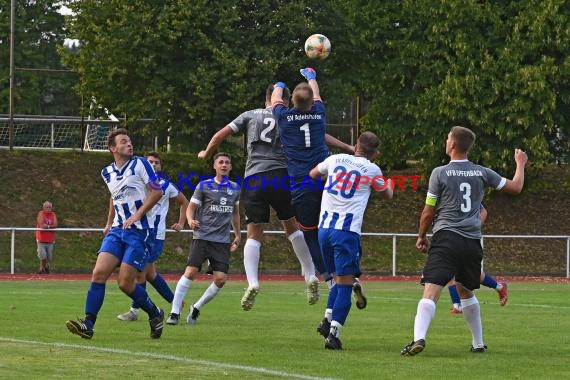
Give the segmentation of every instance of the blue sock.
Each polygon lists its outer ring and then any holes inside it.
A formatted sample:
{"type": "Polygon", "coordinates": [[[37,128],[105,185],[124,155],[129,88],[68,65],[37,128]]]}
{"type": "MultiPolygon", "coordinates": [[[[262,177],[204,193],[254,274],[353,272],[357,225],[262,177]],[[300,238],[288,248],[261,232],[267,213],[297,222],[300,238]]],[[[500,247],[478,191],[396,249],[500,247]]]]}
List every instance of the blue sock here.
{"type": "Polygon", "coordinates": [[[319,243],[318,238],[318,229],[307,231],[303,231],[304,237],[308,247],[314,264],[317,271],[323,276],[325,281],[331,280],[332,276],[328,272],[325,266],[319,243]]]}
{"type": "Polygon", "coordinates": [[[338,286],[335,284],[329,291],[329,295],[328,297],[326,309],[333,309],[334,304],[338,293],[338,286]]]}
{"type": "Polygon", "coordinates": [[[497,281],[491,276],[489,274],[485,274],[485,276],[483,280],[482,279],[481,284],[487,287],[494,289],[496,289],[497,285],[497,281]]]}
{"type": "Polygon", "coordinates": [[[150,282],[151,284],[157,291],[168,303],[172,303],[174,296],[174,294],[162,276],[158,273],[157,273],[154,279],[150,282]]]}
{"type": "Polygon", "coordinates": [[[105,296],[106,283],[101,283],[91,282],[91,284],[87,294],[85,306],[85,313],[86,315],[85,322],[90,328],[94,327],[97,316],[102,306],[105,296]]]}
{"type": "Polygon", "coordinates": [[[338,288],[338,293],[335,300],[333,308],[332,319],[344,325],[348,316],[351,307],[352,285],[341,285],[337,284],[334,286],[338,288]]]}
{"type": "MultiPolygon", "coordinates": [[[[135,303],[133,299],[131,307],[137,309],[141,307],[135,303]]],[[[146,281],[142,283],[137,284],[141,286],[146,290],[146,281]]]]}
{"type": "Polygon", "coordinates": [[[448,286],[449,293],[453,304],[460,304],[461,301],[456,288],[457,286],[454,284],[448,286]]]}
{"type": "Polygon", "coordinates": [[[151,318],[155,317],[159,315],[158,309],[155,305],[151,300],[146,291],[145,288],[138,284],[137,284],[133,292],[128,295],[133,301],[133,304],[143,309],[151,318]]]}

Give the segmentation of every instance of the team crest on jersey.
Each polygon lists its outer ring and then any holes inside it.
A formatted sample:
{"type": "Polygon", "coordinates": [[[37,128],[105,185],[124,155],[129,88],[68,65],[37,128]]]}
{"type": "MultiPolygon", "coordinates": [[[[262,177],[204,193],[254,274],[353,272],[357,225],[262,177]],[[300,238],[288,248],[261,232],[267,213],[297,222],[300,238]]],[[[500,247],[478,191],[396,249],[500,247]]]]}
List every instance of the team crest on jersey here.
{"type": "Polygon", "coordinates": [[[231,196],[233,194],[233,190],[229,189],[227,190],[227,194],[231,196]]]}

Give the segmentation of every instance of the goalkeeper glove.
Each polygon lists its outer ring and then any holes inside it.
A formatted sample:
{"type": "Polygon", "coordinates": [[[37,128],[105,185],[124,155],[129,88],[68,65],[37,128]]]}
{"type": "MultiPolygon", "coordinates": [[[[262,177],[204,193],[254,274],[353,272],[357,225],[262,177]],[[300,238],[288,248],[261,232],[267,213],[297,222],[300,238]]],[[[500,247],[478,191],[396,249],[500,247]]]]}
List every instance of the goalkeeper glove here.
{"type": "Polygon", "coordinates": [[[312,68],[309,67],[307,68],[300,69],[300,72],[303,77],[307,80],[316,79],[316,71],[312,68]]]}

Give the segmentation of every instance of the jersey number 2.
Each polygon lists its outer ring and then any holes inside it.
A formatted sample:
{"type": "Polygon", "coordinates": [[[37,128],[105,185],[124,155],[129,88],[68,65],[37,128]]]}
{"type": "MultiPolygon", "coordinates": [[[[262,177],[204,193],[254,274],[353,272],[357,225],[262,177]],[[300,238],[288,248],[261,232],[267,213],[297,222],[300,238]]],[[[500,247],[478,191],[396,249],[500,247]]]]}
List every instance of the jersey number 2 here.
{"type": "Polygon", "coordinates": [[[271,118],[265,118],[264,120],[264,124],[267,125],[261,132],[260,135],[260,140],[268,143],[272,143],[272,138],[267,136],[267,134],[274,130],[275,126],[275,119],[271,118]]]}

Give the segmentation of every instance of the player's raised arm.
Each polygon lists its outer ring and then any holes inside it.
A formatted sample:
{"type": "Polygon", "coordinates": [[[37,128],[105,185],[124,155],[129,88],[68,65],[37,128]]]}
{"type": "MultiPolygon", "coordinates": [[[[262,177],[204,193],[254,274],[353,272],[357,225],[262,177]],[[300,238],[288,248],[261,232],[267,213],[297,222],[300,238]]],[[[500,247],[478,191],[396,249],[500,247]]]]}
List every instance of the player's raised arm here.
{"type": "Polygon", "coordinates": [[[271,97],[271,107],[275,107],[275,105],[280,104],[285,105],[285,104],[282,98],[283,98],[283,94],[284,90],[287,86],[284,82],[278,82],[276,83],[275,83],[271,97]]]}
{"type": "Polygon", "coordinates": [[[514,157],[516,164],[516,170],[512,180],[507,179],[506,183],[502,189],[505,192],[512,194],[519,194],[522,190],[524,183],[524,174],[525,166],[528,160],[528,157],[526,153],[520,149],[515,149],[514,157]]]}
{"type": "Polygon", "coordinates": [[[318,84],[316,80],[317,75],[315,70],[309,67],[307,68],[300,69],[300,71],[301,75],[306,79],[313,92],[313,97],[315,101],[322,101],[318,84]]]}
{"type": "Polygon", "coordinates": [[[198,158],[202,159],[206,159],[210,158],[215,149],[229,136],[233,134],[234,132],[230,126],[226,124],[226,126],[217,132],[213,135],[205,150],[200,151],[198,154],[198,158]]]}

